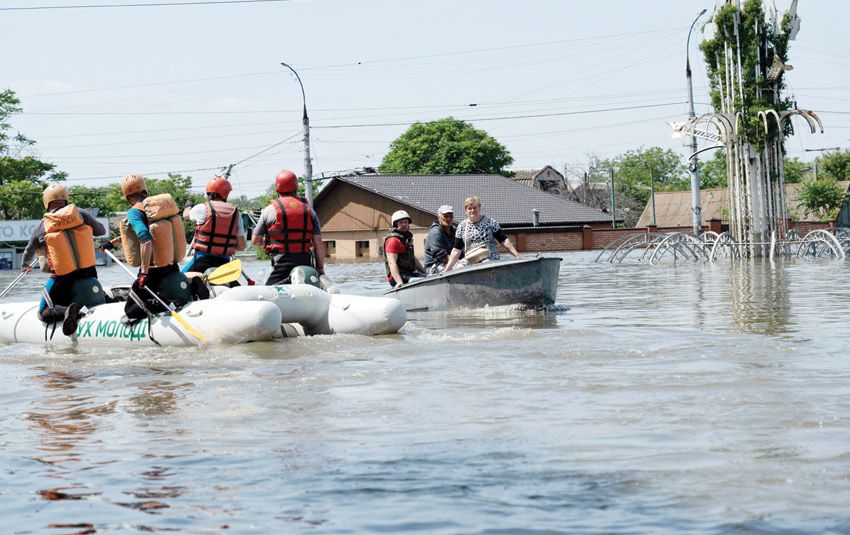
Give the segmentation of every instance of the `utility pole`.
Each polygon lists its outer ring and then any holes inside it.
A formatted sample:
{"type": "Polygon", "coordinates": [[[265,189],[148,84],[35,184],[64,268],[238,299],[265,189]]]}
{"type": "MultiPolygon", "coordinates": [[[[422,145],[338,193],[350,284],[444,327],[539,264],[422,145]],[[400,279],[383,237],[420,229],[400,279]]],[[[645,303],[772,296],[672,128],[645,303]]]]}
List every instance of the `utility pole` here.
{"type": "Polygon", "coordinates": [[[611,187],[611,201],[612,223],[612,228],[616,228],[616,210],[614,185],[614,172],[613,168],[609,168],[611,187]]]}
{"type": "Polygon", "coordinates": [[[289,69],[295,76],[301,88],[303,103],[303,116],[302,120],[303,126],[304,155],[305,181],[305,191],[307,201],[311,208],[313,207],[312,163],[310,153],[310,143],[309,120],[306,105],[306,98],[303,84],[297,72],[287,63],[281,62],[281,65],[289,69]]]}
{"type": "MultiPolygon", "coordinates": [[[[837,152],[841,150],[841,147],[828,147],[824,148],[804,149],[805,152],[821,152],[821,153],[829,151],[835,151],[837,152]]],[[[817,180],[818,178],[818,160],[817,158],[813,161],[814,175],[814,179],[817,180]]]]}
{"type": "MultiPolygon", "coordinates": [[[[698,161],[696,157],[697,149],[697,141],[696,136],[691,135],[691,151],[692,155],[688,165],[691,175],[692,202],[693,218],[693,230],[695,235],[699,235],[702,227],[700,185],[698,171],[698,161]]],[[[708,11],[704,8],[694,20],[689,30],[686,45],[686,74],[688,90],[689,106],[689,118],[693,119],[695,115],[693,91],[692,78],[692,74],[689,59],[689,43],[692,31],[697,21],[708,11]]],[[[653,218],[654,216],[654,206],[653,208],[653,218]]]]}

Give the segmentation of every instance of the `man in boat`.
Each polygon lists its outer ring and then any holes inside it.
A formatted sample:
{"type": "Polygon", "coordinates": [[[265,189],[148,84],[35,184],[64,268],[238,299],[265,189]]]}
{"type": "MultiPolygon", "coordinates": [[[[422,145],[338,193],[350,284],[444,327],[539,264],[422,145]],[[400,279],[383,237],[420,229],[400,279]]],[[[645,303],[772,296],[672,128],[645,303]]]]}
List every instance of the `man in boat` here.
{"type": "Polygon", "coordinates": [[[95,306],[105,302],[103,289],[97,279],[94,241],[92,236],[105,234],[105,227],[87,212],[79,210],[74,204],[68,204],[68,192],[63,185],[49,185],[43,192],[43,203],[46,210],[41,222],[33,231],[23,254],[22,271],[28,272],[32,270],[31,264],[38,252],[40,269],[52,273],[43,290],[37,316],[44,322],[50,323],[62,320],[62,332],[67,336],[75,334],[82,306],[95,306]]]}
{"type": "Polygon", "coordinates": [[[144,178],[132,172],[121,180],[122,194],[131,206],[126,217],[119,225],[120,236],[103,244],[102,248],[111,249],[121,242],[127,263],[140,269],[131,289],[129,298],[125,306],[125,313],[129,322],[137,321],[155,313],[164,311],[162,305],[144,288],[148,288],[162,299],[179,307],[191,301],[192,295],[189,290],[189,283],[177,264],[185,254],[186,248],[185,230],[176,203],[170,194],[162,194],[149,197],[144,178]]]}
{"type": "Polygon", "coordinates": [[[391,229],[384,241],[385,265],[388,281],[392,288],[398,289],[412,278],[425,276],[424,268],[414,253],[413,236],[409,229],[412,220],[409,214],[402,209],[393,213],[391,217],[391,229]]]}
{"type": "Polygon", "coordinates": [[[303,199],[296,196],[297,186],[297,177],[291,170],[281,170],[275,178],[275,189],[279,197],[272,200],[269,205],[262,210],[257,225],[253,230],[252,243],[261,248],[270,256],[272,270],[265,284],[269,285],[290,283],[290,273],[296,266],[313,266],[320,276],[324,275],[325,246],[321,238],[321,229],[318,217],[310,205],[303,199]]]}
{"type": "Polygon", "coordinates": [[[194,252],[189,262],[181,269],[184,273],[190,271],[204,273],[207,269],[217,267],[231,261],[234,253],[245,248],[244,228],[240,212],[234,204],[226,202],[233,186],[227,179],[215,175],[206,185],[207,202],[186,208],[183,213],[183,218],[195,222],[196,230],[191,246],[194,252]]]}
{"type": "Polygon", "coordinates": [[[425,244],[424,266],[427,273],[432,274],[442,272],[447,264],[450,253],[454,246],[455,236],[457,225],[454,221],[453,206],[445,205],[441,205],[438,211],[438,219],[431,224],[425,244]]]}

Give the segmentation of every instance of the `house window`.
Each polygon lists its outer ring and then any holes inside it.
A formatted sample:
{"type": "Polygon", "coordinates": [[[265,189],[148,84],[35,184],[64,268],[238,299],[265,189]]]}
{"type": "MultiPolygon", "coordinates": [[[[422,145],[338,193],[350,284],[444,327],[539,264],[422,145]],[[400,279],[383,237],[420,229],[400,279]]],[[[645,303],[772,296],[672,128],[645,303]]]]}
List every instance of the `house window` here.
{"type": "Polygon", "coordinates": [[[369,241],[356,241],[356,257],[370,257],[369,248],[369,241]]]}
{"type": "Polygon", "coordinates": [[[336,244],[335,240],[329,240],[324,242],[325,246],[325,257],[331,257],[336,255],[336,244]]]}

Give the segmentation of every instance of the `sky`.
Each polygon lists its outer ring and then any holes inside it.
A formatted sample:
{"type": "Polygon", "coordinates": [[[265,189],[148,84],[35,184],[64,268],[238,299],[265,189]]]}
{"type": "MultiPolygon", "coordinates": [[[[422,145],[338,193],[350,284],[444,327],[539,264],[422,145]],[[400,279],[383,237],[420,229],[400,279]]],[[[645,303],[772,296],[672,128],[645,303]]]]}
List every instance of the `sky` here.
{"type": "MultiPolygon", "coordinates": [[[[542,0],[280,0],[208,4],[20,10],[9,8],[123,4],[183,3],[190,0],[0,0],[0,87],[13,89],[25,110],[12,118],[13,129],[37,141],[32,154],[69,173],[68,185],[104,186],[133,171],[162,179],[168,171],[191,175],[196,189],[230,163],[235,194],[252,197],[265,191],[283,167],[303,175],[302,96],[296,77],[279,63],[291,64],[303,81],[311,127],[314,178],[380,164],[390,145],[411,123],[451,116],[468,121],[503,142],[515,160],[512,169],[532,169],[550,165],[574,178],[587,166],[589,156],[613,157],[628,150],[658,146],[689,154],[681,140],[673,139],[667,122],[687,118],[686,51],[690,54],[697,114],[710,112],[705,66],[698,48],[702,25],[716,4],[711,0],[594,1],[542,0]],[[704,7],[709,12],[694,29],[689,48],[685,46],[691,23],[704,7]]],[[[786,94],[795,95],[799,107],[816,111],[826,124],[824,134],[810,134],[796,118],[797,134],[786,142],[789,155],[811,161],[819,148],[850,148],[850,39],[846,31],[850,3],[845,0],[799,0],[802,29],[790,48],[786,94]]],[[[780,11],[788,8],[791,0],[775,0],[780,11]]]]}

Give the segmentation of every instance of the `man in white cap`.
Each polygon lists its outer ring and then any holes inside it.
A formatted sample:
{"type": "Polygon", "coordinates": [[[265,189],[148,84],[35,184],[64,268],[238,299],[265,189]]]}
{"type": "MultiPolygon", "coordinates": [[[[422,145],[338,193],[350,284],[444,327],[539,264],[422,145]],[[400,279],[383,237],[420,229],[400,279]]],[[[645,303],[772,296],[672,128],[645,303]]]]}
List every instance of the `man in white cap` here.
{"type": "Polygon", "coordinates": [[[453,207],[448,205],[441,205],[438,210],[438,219],[431,224],[425,245],[424,266],[428,274],[437,273],[443,271],[447,262],[455,240],[455,233],[457,226],[453,218],[453,207]]]}

